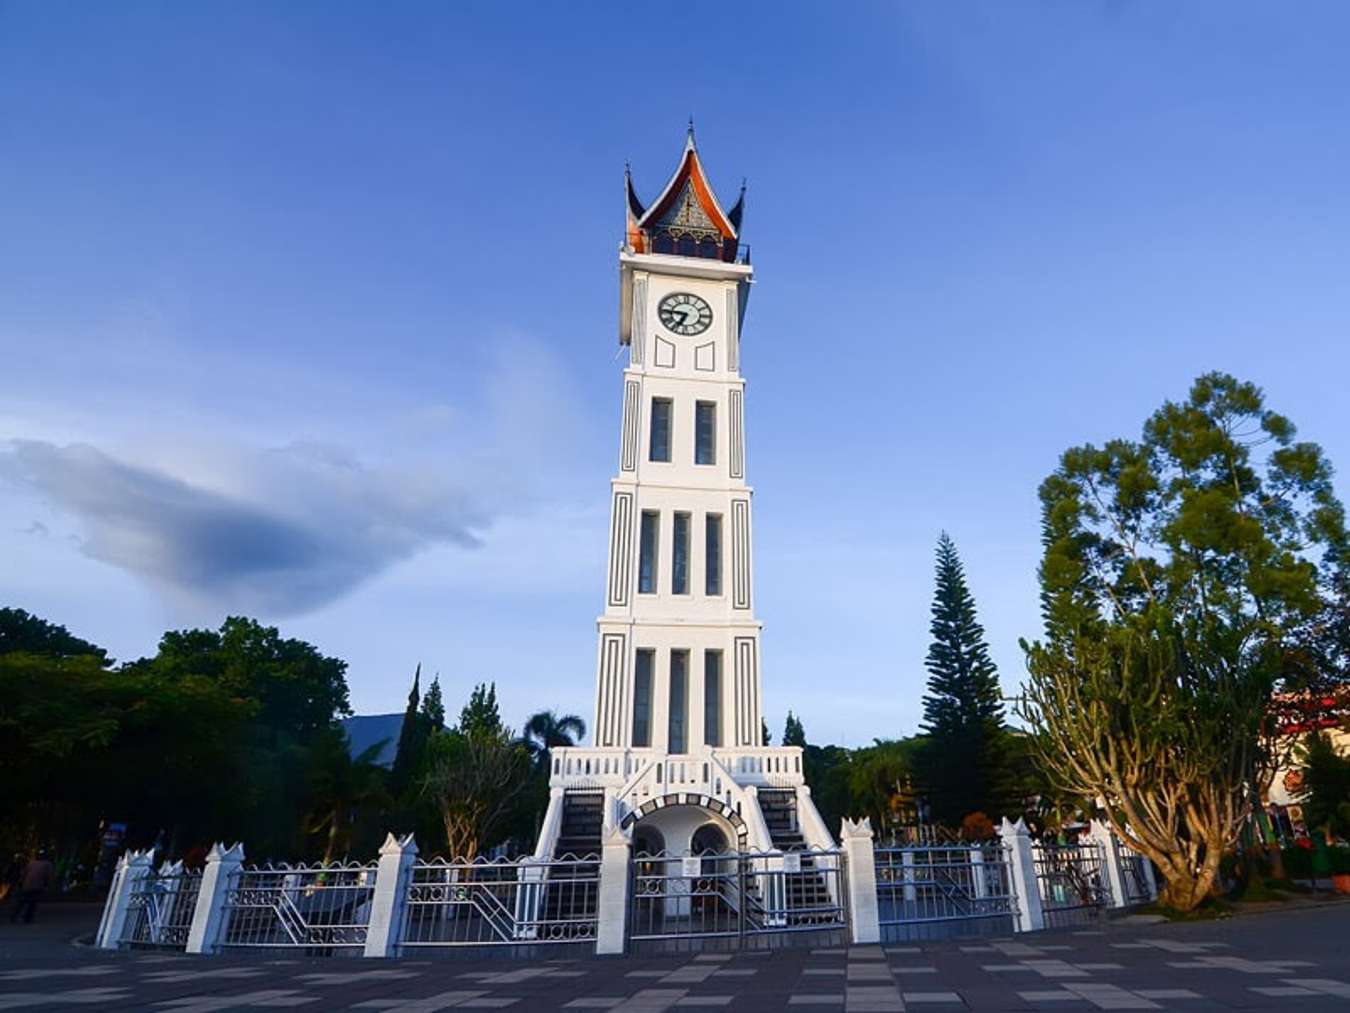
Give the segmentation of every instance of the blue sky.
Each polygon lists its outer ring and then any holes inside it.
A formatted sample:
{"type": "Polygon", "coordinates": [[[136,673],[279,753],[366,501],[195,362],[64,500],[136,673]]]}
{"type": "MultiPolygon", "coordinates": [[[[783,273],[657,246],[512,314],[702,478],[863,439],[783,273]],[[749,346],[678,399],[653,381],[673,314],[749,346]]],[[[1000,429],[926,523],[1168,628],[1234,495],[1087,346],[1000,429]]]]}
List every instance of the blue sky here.
{"type": "Polygon", "coordinates": [[[622,4],[0,4],[0,601],[34,610],[130,659],[151,652],[161,630],[247,611],[348,660],[354,704],[363,712],[400,709],[414,664],[440,673],[453,707],[477,679],[496,679],[509,721],[545,705],[591,717],[595,618],[601,608],[608,480],[615,466],[620,398],[615,313],[623,162],[649,199],[672,172],[692,113],[705,163],[724,199],[749,177],[745,232],[758,269],[743,351],[767,708],[775,733],[792,706],[813,740],[857,743],[915,731],[921,711],[934,541],[944,527],[956,538],[1006,687],[1023,674],[1017,638],[1037,633],[1038,485],[1066,446],[1137,433],[1146,414],[1204,370],[1221,368],[1264,385],[1272,403],[1346,468],[1350,234],[1350,10],[1339,4],[1150,3],[622,4]]]}

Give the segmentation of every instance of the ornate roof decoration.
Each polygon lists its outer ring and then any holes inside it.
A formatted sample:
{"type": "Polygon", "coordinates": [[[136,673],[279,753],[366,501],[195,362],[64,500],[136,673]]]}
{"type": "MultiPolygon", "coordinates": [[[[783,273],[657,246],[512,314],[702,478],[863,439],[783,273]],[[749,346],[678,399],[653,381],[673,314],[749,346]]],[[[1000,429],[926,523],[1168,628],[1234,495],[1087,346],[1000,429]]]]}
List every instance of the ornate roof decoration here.
{"type": "Polygon", "coordinates": [[[636,194],[629,170],[625,171],[627,233],[627,244],[639,253],[661,252],[728,260],[735,260],[743,211],[745,187],[743,183],[739,197],[730,214],[723,210],[711,186],[698,154],[691,125],[679,165],[661,193],[653,203],[645,208],[636,194]]]}

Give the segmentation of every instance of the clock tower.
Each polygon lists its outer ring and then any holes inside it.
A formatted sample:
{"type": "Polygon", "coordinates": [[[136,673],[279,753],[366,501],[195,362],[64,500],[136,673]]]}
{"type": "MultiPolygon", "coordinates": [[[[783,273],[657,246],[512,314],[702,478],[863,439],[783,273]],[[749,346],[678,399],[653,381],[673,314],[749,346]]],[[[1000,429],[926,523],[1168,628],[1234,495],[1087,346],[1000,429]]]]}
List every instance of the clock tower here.
{"type": "Polygon", "coordinates": [[[753,273],[741,233],[745,191],[724,211],[704,171],[691,127],[676,172],[650,205],[640,199],[629,174],[625,175],[626,226],[620,252],[619,342],[628,354],[622,378],[622,410],[611,504],[604,610],[599,619],[593,746],[553,750],[550,804],[536,854],[540,856],[595,850],[601,831],[631,830],[637,851],[767,850],[834,846],[803,781],[801,749],[763,745],[760,624],[754,613],[751,489],[747,482],[745,381],[741,372],[743,332],[753,273]]]}

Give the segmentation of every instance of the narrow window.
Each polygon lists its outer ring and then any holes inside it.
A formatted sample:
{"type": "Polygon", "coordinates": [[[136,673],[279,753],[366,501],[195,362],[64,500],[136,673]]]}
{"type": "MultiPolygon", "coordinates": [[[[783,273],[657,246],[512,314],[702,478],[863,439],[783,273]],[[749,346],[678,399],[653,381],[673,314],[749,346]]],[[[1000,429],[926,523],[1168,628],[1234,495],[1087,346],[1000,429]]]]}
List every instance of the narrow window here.
{"type": "Polygon", "coordinates": [[[668,750],[672,753],[687,753],[687,694],[689,652],[685,650],[671,651],[669,687],[670,692],[669,707],[668,750]]]}
{"type": "Polygon", "coordinates": [[[654,652],[649,649],[639,649],[636,653],[632,746],[637,747],[649,747],[651,740],[651,719],[652,675],[654,652]]]}
{"type": "Polygon", "coordinates": [[[672,400],[655,397],[652,401],[649,457],[650,461],[667,462],[671,461],[671,434],[672,400]]]}
{"type": "Polygon", "coordinates": [[[676,512],[673,517],[672,591],[675,594],[689,594],[688,570],[689,566],[690,514],[676,512]]]}
{"type": "Polygon", "coordinates": [[[696,402],[695,437],[695,464],[710,465],[715,464],[716,420],[716,406],[714,402],[696,402]]]}
{"type": "Polygon", "coordinates": [[[721,567],[722,551],[722,516],[718,514],[707,514],[705,520],[705,593],[710,596],[722,595],[721,567]]]}
{"type": "Polygon", "coordinates": [[[649,594],[656,592],[656,559],[659,524],[659,514],[651,511],[644,511],[641,516],[639,574],[638,592],[649,594]]]}
{"type": "Polygon", "coordinates": [[[717,747],[722,745],[721,726],[721,688],[722,652],[717,650],[706,650],[704,654],[704,716],[705,744],[717,747]]]}

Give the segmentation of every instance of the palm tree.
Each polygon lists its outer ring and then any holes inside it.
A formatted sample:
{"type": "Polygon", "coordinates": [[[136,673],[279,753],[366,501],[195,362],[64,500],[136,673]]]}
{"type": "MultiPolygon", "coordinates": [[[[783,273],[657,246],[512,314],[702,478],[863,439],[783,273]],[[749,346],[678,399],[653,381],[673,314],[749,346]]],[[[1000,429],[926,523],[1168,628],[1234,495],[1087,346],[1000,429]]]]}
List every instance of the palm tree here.
{"type": "Polygon", "coordinates": [[[353,827],[359,816],[386,808],[390,800],[386,784],[388,773],[374,761],[389,740],[378,741],[357,756],[352,757],[347,735],[339,726],[324,730],[316,739],[306,774],[312,802],[305,828],[310,835],[324,835],[323,862],[327,863],[350,848],[353,827]]]}
{"type": "Polygon", "coordinates": [[[576,715],[569,714],[559,717],[552,709],[536,713],[530,717],[525,726],[522,738],[534,761],[537,770],[548,772],[551,748],[575,746],[586,733],[585,721],[576,715]]]}

